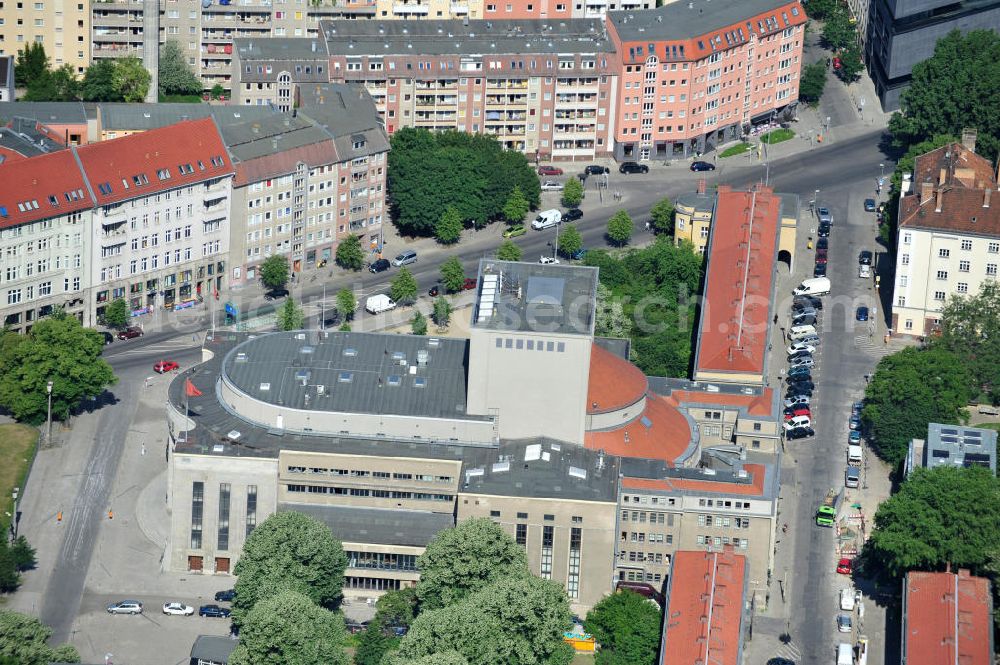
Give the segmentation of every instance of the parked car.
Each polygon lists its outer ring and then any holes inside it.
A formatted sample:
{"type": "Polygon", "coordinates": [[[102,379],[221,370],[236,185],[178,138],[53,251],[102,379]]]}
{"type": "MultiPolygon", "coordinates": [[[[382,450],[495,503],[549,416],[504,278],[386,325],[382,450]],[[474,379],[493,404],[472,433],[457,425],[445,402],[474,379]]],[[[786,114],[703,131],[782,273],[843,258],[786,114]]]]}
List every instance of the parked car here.
{"type": "Polygon", "coordinates": [[[806,316],[818,316],[818,310],[814,307],[808,305],[802,304],[801,305],[793,304],[792,311],[793,317],[806,316]]]}
{"type": "Polygon", "coordinates": [[[161,360],[153,365],[154,372],[162,374],[179,369],[179,364],[174,361],[161,360]]]}
{"type": "Polygon", "coordinates": [[[815,253],[816,260],[819,260],[821,258],[828,259],[828,249],[826,248],[820,249],[818,247],[815,253]]]}
{"type": "Polygon", "coordinates": [[[860,468],[855,466],[847,466],[845,473],[845,486],[849,488],[858,488],[860,484],[860,468]]]}
{"type": "Polygon", "coordinates": [[[796,407],[786,408],[784,411],[784,420],[789,421],[797,417],[803,416],[810,417],[811,415],[811,410],[806,406],[800,406],[796,407]]]}
{"type": "Polygon", "coordinates": [[[827,272],[827,264],[823,263],[819,263],[814,266],[813,277],[821,277],[826,276],[827,272]]]}
{"type": "Polygon", "coordinates": [[[544,176],[556,176],[563,175],[564,171],[561,168],[549,165],[543,165],[538,168],[538,174],[544,176]]]}
{"type": "Polygon", "coordinates": [[[809,396],[801,395],[797,396],[786,398],[784,402],[785,407],[791,407],[799,405],[810,405],[811,399],[809,396]]]}
{"type": "Polygon", "coordinates": [[[693,162],[690,166],[690,170],[695,172],[708,171],[714,171],[716,168],[715,164],[708,162],[699,160],[693,162]]]}
{"type": "Polygon", "coordinates": [[[527,230],[524,224],[515,224],[506,229],[502,234],[504,238],[511,238],[523,235],[525,234],[527,230]]]}
{"type": "Polygon", "coordinates": [[[434,284],[428,291],[428,296],[433,298],[439,296],[441,293],[441,286],[438,284],[434,284]]]}
{"type": "Polygon", "coordinates": [[[837,574],[851,575],[853,568],[853,564],[851,559],[847,558],[840,558],[837,565],[836,570],[837,574]]]}
{"type": "Polygon", "coordinates": [[[143,329],[136,327],[129,327],[117,333],[118,339],[123,340],[127,340],[139,337],[143,335],[143,329]]]}
{"type": "Polygon", "coordinates": [[[602,175],[610,172],[610,169],[608,167],[600,165],[587,165],[584,170],[584,174],[589,175],[602,175]]]}
{"type": "Polygon", "coordinates": [[[793,387],[799,390],[815,390],[815,385],[812,381],[810,376],[807,375],[802,377],[789,377],[786,381],[790,388],[793,387]]]}
{"type": "Polygon", "coordinates": [[[104,345],[112,344],[115,338],[110,332],[104,331],[100,331],[103,337],[104,345]]]}
{"type": "Polygon", "coordinates": [[[802,305],[814,308],[818,310],[823,310],[823,303],[821,297],[806,295],[794,296],[793,302],[793,306],[802,305]]]}
{"type": "Polygon", "coordinates": [[[871,278],[871,266],[863,264],[859,266],[858,276],[862,279],[867,279],[871,278]]]}
{"type": "Polygon", "coordinates": [[[369,621],[359,622],[349,621],[345,623],[347,629],[350,634],[357,634],[365,630],[369,624],[369,621]]]}
{"type": "Polygon", "coordinates": [[[788,387],[786,393],[786,397],[808,396],[811,397],[814,392],[814,388],[793,384],[788,387]]]}
{"type": "Polygon", "coordinates": [[[215,593],[214,600],[221,602],[232,602],[236,595],[234,588],[221,591],[215,593]]]}
{"type": "Polygon", "coordinates": [[[795,315],[792,320],[792,326],[805,325],[816,325],[817,320],[816,316],[812,315],[795,315]]]}
{"type": "Polygon", "coordinates": [[[786,422],[782,425],[786,431],[802,427],[807,427],[811,426],[811,420],[809,416],[797,416],[786,422]]]}
{"type": "Polygon", "coordinates": [[[794,366],[789,368],[788,372],[788,376],[792,378],[811,374],[811,368],[802,366],[794,366]]]}
{"type": "Polygon", "coordinates": [[[864,405],[863,401],[855,401],[852,405],[852,413],[860,415],[863,409],[864,405]]]}
{"type": "Polygon", "coordinates": [[[864,201],[864,210],[867,212],[875,212],[877,208],[876,200],[871,198],[866,198],[864,201]]]}
{"type": "Polygon", "coordinates": [[[828,238],[830,234],[831,230],[831,226],[828,224],[820,224],[818,227],[817,234],[819,238],[828,238]]]}
{"type": "Polygon", "coordinates": [[[224,618],[228,618],[232,612],[229,609],[220,607],[220,606],[212,604],[202,605],[199,609],[199,616],[205,617],[224,618]]]}
{"type": "Polygon", "coordinates": [[[828,249],[828,238],[824,237],[820,237],[817,241],[816,246],[817,250],[822,249],[828,249]]]}
{"type": "Polygon", "coordinates": [[[860,416],[856,414],[852,414],[849,420],[849,430],[856,430],[860,429],[861,424],[861,420],[860,416]]]}
{"type": "Polygon", "coordinates": [[[569,257],[573,260],[578,260],[576,261],[582,260],[585,256],[587,252],[587,248],[580,248],[572,253],[569,257]]]}
{"type": "Polygon", "coordinates": [[[832,225],[833,221],[832,215],[828,207],[824,206],[819,206],[817,209],[817,217],[820,224],[832,225]]]}
{"type": "Polygon", "coordinates": [[[583,212],[578,208],[572,208],[565,211],[562,216],[562,222],[570,222],[575,221],[583,217],[583,212]]]}
{"type": "Polygon", "coordinates": [[[869,308],[865,306],[859,306],[856,311],[856,320],[860,322],[864,322],[869,320],[869,308]]]}
{"type": "Polygon", "coordinates": [[[274,300],[286,297],[289,295],[289,291],[284,288],[280,288],[276,289],[273,289],[267,292],[264,296],[265,300],[274,300]]]}
{"type": "Polygon", "coordinates": [[[553,256],[546,256],[542,255],[539,260],[539,263],[545,265],[554,264],[558,264],[560,263],[559,259],[553,256]]]}
{"type": "Polygon", "coordinates": [[[807,367],[811,368],[815,365],[815,361],[812,357],[807,355],[807,356],[798,357],[794,358],[790,361],[790,367],[792,368],[807,367]]]}
{"type": "Polygon", "coordinates": [[[477,278],[466,278],[463,283],[462,290],[473,290],[477,288],[477,278]]]}
{"type": "Polygon", "coordinates": [[[814,436],[815,430],[811,427],[796,427],[785,432],[786,439],[792,440],[806,438],[814,436]]]}
{"type": "Polygon", "coordinates": [[[414,250],[406,250],[395,257],[392,262],[394,266],[399,267],[417,262],[417,252],[414,250]]]}
{"type": "Polygon", "coordinates": [[[862,250],[859,255],[859,264],[871,266],[873,262],[873,253],[868,250],[862,250]]]}
{"type": "Polygon", "coordinates": [[[796,341],[802,343],[814,346],[818,346],[821,342],[821,338],[816,333],[810,335],[806,335],[798,338],[796,341]]]}
{"type": "Polygon", "coordinates": [[[860,431],[856,430],[850,430],[848,440],[849,445],[860,445],[861,441],[861,435],[860,431]]]}
{"type": "Polygon", "coordinates": [[[647,165],[629,161],[630,162],[623,162],[619,168],[619,172],[623,174],[633,174],[637,173],[642,174],[648,173],[649,169],[647,165]]]}
{"type": "Polygon", "coordinates": [[[823,252],[824,253],[817,253],[814,263],[817,265],[822,264],[828,264],[828,257],[827,253],[823,252]]]}
{"type": "Polygon", "coordinates": [[[106,609],[109,614],[128,614],[132,615],[141,614],[143,610],[143,605],[140,601],[134,600],[123,600],[116,603],[109,604],[106,609]]]}
{"type": "Polygon", "coordinates": [[[186,616],[190,616],[194,614],[194,608],[178,602],[166,602],[162,608],[163,614],[169,615],[186,616]]]}
{"type": "Polygon", "coordinates": [[[563,184],[556,181],[545,181],[540,185],[541,191],[561,191],[563,188],[563,184]]]}
{"type": "Polygon", "coordinates": [[[843,633],[848,633],[852,632],[852,623],[851,616],[845,613],[837,614],[837,624],[838,632],[843,633]]]}
{"type": "Polygon", "coordinates": [[[812,358],[811,352],[804,350],[799,350],[801,351],[796,351],[788,355],[788,361],[790,362],[798,359],[805,358],[812,358]]]}
{"type": "Polygon", "coordinates": [[[793,342],[785,351],[790,355],[798,352],[803,351],[810,353],[810,354],[816,352],[816,347],[812,345],[799,342],[793,342]]]}
{"type": "Polygon", "coordinates": [[[369,271],[372,273],[377,273],[382,272],[388,269],[391,265],[390,260],[382,258],[372,262],[369,266],[369,271]]]}

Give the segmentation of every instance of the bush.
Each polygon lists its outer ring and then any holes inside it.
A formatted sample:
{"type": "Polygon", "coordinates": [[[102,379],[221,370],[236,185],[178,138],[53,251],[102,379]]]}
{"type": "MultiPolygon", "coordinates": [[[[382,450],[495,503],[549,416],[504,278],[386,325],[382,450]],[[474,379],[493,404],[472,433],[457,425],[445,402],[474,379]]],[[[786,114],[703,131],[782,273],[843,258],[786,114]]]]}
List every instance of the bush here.
{"type": "Polygon", "coordinates": [[[793,139],[796,133],[790,129],[780,128],[762,135],[761,138],[761,142],[771,145],[793,139]]]}

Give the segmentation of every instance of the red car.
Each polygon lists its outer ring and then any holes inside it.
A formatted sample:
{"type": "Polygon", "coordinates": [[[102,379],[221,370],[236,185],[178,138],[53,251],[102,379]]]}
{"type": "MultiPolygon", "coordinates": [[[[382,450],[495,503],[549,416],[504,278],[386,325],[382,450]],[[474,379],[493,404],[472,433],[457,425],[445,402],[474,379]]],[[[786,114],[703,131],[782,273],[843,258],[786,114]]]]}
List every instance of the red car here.
{"type": "Polygon", "coordinates": [[[839,70],[841,68],[842,64],[841,59],[838,57],[834,57],[833,60],[833,67],[835,70],[839,70]]]}
{"type": "Polygon", "coordinates": [[[564,172],[563,169],[554,166],[548,165],[538,167],[538,175],[549,176],[556,176],[563,175],[564,172]]]}
{"type": "Polygon", "coordinates": [[[841,558],[837,565],[836,571],[838,574],[851,575],[853,566],[852,560],[848,558],[841,558]]]}
{"type": "Polygon", "coordinates": [[[142,329],[135,327],[130,327],[123,330],[118,333],[118,339],[123,340],[127,340],[135,338],[143,335],[142,329]]]}
{"type": "Polygon", "coordinates": [[[179,363],[172,361],[161,361],[153,365],[153,370],[158,373],[165,373],[179,369],[179,363]]]}
{"type": "Polygon", "coordinates": [[[809,408],[804,407],[791,410],[786,409],[785,414],[785,420],[787,421],[793,419],[791,418],[802,416],[811,417],[811,413],[809,408]]]}
{"type": "Polygon", "coordinates": [[[463,290],[472,290],[476,289],[477,285],[477,278],[465,278],[463,285],[463,290]]]}

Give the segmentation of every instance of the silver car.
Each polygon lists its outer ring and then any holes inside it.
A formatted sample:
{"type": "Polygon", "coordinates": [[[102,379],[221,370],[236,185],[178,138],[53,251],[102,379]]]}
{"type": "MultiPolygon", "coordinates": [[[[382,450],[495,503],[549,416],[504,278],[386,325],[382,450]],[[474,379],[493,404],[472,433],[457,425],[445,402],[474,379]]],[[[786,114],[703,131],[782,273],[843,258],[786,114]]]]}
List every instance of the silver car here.
{"type": "Polygon", "coordinates": [[[804,367],[808,368],[812,367],[816,364],[814,360],[811,356],[795,357],[790,362],[790,368],[800,367],[804,367]]]}
{"type": "Polygon", "coordinates": [[[115,603],[107,605],[107,612],[111,614],[130,614],[132,615],[141,614],[143,610],[143,606],[140,601],[132,600],[125,600],[115,603]]]}
{"type": "Polygon", "coordinates": [[[398,255],[393,259],[392,264],[397,267],[398,267],[417,262],[417,253],[413,250],[407,250],[398,255]]]}
{"type": "Polygon", "coordinates": [[[828,224],[832,225],[833,221],[832,215],[828,207],[824,206],[817,207],[817,216],[820,224],[828,224]]]}

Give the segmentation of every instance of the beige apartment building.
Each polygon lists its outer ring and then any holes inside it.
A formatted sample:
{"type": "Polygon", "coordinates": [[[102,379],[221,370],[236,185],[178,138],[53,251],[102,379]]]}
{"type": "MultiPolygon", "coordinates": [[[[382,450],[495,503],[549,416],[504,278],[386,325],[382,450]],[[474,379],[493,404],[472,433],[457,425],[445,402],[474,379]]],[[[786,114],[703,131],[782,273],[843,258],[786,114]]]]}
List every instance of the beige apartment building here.
{"type": "Polygon", "coordinates": [[[892,332],[923,337],[933,333],[940,323],[941,314],[949,298],[976,294],[984,281],[997,279],[1000,262],[1000,202],[997,198],[998,183],[992,162],[974,153],[975,137],[973,132],[961,143],[952,143],[916,158],[911,191],[900,199],[895,280],[893,289],[892,332]]]}
{"type": "Polygon", "coordinates": [[[76,73],[81,75],[90,63],[90,9],[88,0],[5,0],[0,6],[0,55],[15,55],[27,45],[36,42],[43,45],[53,67],[61,67],[66,64],[71,65],[76,73]]]}
{"type": "Polygon", "coordinates": [[[705,193],[702,181],[697,192],[690,192],[679,195],[674,202],[675,210],[674,239],[678,246],[685,241],[691,244],[697,253],[704,254],[708,244],[709,232],[715,207],[716,195],[705,193]]]}

